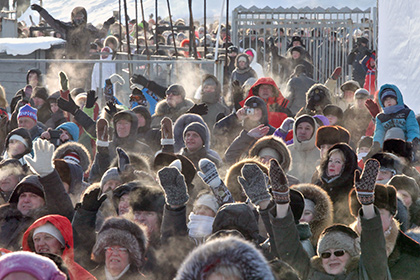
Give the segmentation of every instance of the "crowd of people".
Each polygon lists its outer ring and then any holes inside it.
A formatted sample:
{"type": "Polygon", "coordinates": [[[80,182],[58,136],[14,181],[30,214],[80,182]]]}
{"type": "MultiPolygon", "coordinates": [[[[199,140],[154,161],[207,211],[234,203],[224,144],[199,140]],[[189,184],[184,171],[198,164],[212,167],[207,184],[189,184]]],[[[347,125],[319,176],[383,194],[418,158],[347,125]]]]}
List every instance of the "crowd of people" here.
{"type": "MultiPolygon", "coordinates": [[[[258,50],[233,45],[228,47],[230,62],[225,68],[226,79],[220,81],[213,75],[205,74],[191,99],[181,83],[165,84],[140,73],[130,76],[130,101],[125,105],[114,92],[115,83],[125,83],[121,76],[111,70],[101,82],[82,75],[84,88],[74,87],[75,81],[63,71],[57,74],[56,88],[45,83],[40,69],[28,69],[25,86],[8,103],[4,88],[0,86],[0,274],[0,279],[96,279],[100,280],[135,279],[204,279],[209,280],[274,279],[417,279],[420,274],[420,229],[419,117],[405,104],[398,85],[384,84],[375,90],[375,53],[368,50],[366,37],[357,38],[356,48],[349,53],[349,61],[357,73],[367,67],[364,74],[338,85],[341,69],[338,64],[325,83],[314,80],[312,59],[319,59],[308,53],[297,34],[290,42],[289,57],[279,56],[275,39],[270,46],[279,76],[258,65],[258,50]],[[96,90],[103,86],[106,106],[100,107],[96,90]]],[[[30,7],[39,13],[67,42],[65,54],[70,58],[86,58],[93,39],[110,55],[100,59],[113,59],[122,38],[107,35],[115,20],[112,16],[100,30],[87,24],[87,12],[79,7],[73,10],[71,24],[53,18],[44,8],[34,4],[30,7]]],[[[219,34],[226,40],[229,32],[219,34]]]]}

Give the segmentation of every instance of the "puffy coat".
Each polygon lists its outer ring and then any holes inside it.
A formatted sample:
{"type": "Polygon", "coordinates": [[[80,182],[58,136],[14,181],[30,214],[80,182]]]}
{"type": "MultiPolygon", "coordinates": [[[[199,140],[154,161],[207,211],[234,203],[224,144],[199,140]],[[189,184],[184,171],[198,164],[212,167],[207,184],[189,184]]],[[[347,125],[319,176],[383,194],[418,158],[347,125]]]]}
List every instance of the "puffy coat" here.
{"type": "Polygon", "coordinates": [[[35,229],[47,223],[48,222],[54,225],[60,232],[63,237],[66,244],[63,252],[61,256],[63,260],[69,271],[70,277],[71,280],[97,279],[93,276],[86,270],[74,261],[74,252],[73,233],[72,226],[69,220],[65,217],[58,215],[47,215],[35,221],[25,232],[23,236],[22,245],[22,249],[25,251],[30,251],[35,252],[35,248],[33,240],[33,233],[35,229]]]}

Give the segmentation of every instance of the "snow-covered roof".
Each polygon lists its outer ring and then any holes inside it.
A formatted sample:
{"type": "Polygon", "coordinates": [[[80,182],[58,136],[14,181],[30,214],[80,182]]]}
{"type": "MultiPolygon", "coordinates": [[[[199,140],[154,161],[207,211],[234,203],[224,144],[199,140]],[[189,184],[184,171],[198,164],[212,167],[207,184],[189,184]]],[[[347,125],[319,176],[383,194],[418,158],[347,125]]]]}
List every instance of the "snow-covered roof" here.
{"type": "Polygon", "coordinates": [[[39,49],[43,49],[43,50],[51,48],[51,46],[65,43],[65,40],[57,38],[51,37],[35,37],[31,38],[0,38],[0,54],[5,52],[9,55],[14,55],[12,56],[21,55],[27,55],[39,49]]]}

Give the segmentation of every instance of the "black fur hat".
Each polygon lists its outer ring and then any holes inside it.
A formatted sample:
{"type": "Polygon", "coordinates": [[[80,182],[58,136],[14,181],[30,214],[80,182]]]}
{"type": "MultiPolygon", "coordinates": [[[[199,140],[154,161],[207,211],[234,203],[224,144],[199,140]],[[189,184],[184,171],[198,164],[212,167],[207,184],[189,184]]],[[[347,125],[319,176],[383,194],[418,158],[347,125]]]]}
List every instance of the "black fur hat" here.
{"type": "MultiPolygon", "coordinates": [[[[389,211],[394,216],[397,212],[397,192],[394,187],[390,185],[376,184],[374,193],[375,197],[374,204],[377,208],[381,209],[385,209],[389,211]]],[[[359,209],[362,207],[357,198],[354,188],[349,194],[349,201],[350,211],[353,216],[357,217],[359,209]]]]}

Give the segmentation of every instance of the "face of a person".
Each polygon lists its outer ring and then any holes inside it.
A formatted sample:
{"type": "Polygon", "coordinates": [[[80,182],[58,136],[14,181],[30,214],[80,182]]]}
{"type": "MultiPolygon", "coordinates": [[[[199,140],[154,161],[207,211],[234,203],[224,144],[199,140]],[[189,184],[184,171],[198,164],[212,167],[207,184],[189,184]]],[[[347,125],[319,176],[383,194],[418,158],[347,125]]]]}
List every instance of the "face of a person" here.
{"type": "Polygon", "coordinates": [[[381,218],[383,230],[384,232],[390,228],[393,216],[391,214],[388,210],[381,208],[379,210],[381,218]]]}
{"type": "Polygon", "coordinates": [[[351,256],[346,252],[341,256],[337,256],[333,253],[336,251],[341,251],[341,249],[330,249],[324,252],[326,252],[332,253],[330,254],[332,255],[328,258],[322,258],[322,265],[326,272],[329,274],[335,275],[343,273],[349,260],[350,260],[351,256]]]}
{"type": "Polygon", "coordinates": [[[18,120],[18,127],[20,127],[25,128],[29,130],[33,128],[36,124],[36,122],[32,119],[28,117],[20,117],[18,120]]]}
{"type": "Polygon", "coordinates": [[[43,198],[33,193],[29,192],[24,192],[19,196],[17,208],[23,215],[27,215],[31,210],[37,209],[45,205],[45,202],[43,198]]]}
{"type": "Polygon", "coordinates": [[[194,207],[194,211],[193,209],[194,214],[199,215],[213,217],[215,217],[216,213],[210,208],[204,205],[197,205],[195,206],[194,207]]]}
{"type": "Polygon", "coordinates": [[[263,114],[261,109],[259,108],[254,108],[254,113],[250,115],[247,115],[248,118],[252,121],[256,122],[260,122],[262,117],[262,113],[263,114]]]}
{"type": "Polygon", "coordinates": [[[143,115],[139,113],[136,113],[137,118],[138,120],[138,124],[137,128],[144,127],[146,125],[146,121],[143,115]]]}
{"type": "Polygon", "coordinates": [[[402,201],[404,205],[405,205],[407,209],[411,206],[413,201],[411,195],[405,190],[398,190],[397,192],[398,196],[402,201]]]}
{"type": "Polygon", "coordinates": [[[393,177],[393,173],[391,171],[383,170],[379,170],[377,178],[377,181],[388,181],[393,177]]]}
{"type": "Polygon", "coordinates": [[[185,144],[188,150],[192,152],[196,151],[202,148],[204,143],[203,142],[203,141],[198,133],[194,131],[187,131],[185,135],[185,144]]]}
{"type": "Polygon", "coordinates": [[[296,129],[296,135],[299,142],[310,140],[313,134],[314,130],[314,129],[310,123],[306,122],[300,122],[296,129]]]}
{"type": "Polygon", "coordinates": [[[305,209],[303,213],[301,218],[300,218],[299,222],[304,222],[309,223],[313,220],[314,216],[313,212],[309,210],[305,209]]]}
{"type": "Polygon", "coordinates": [[[268,164],[270,160],[274,158],[275,157],[269,156],[271,155],[267,155],[265,156],[259,157],[260,162],[264,164],[268,164]]]}
{"type": "Polygon", "coordinates": [[[321,158],[322,158],[326,156],[327,156],[327,154],[328,150],[333,146],[330,144],[324,144],[322,145],[321,146],[320,152],[321,158]]]}
{"type": "Polygon", "coordinates": [[[328,162],[327,173],[328,176],[333,177],[340,175],[340,174],[345,162],[340,153],[335,153],[331,154],[328,162]]]}
{"type": "Polygon", "coordinates": [[[18,140],[13,139],[9,141],[8,150],[7,148],[8,155],[12,157],[20,154],[24,153],[26,149],[25,145],[20,141],[18,140]]]}
{"type": "Polygon", "coordinates": [[[354,94],[355,92],[351,90],[345,90],[343,93],[344,99],[347,100],[345,101],[349,103],[353,102],[354,98],[354,94]]]}
{"type": "Polygon", "coordinates": [[[47,233],[46,233],[41,232],[36,234],[33,238],[36,253],[50,253],[58,255],[61,255],[63,246],[62,245],[55,237],[47,233]]]}
{"type": "Polygon", "coordinates": [[[104,192],[108,191],[109,189],[113,190],[122,183],[118,180],[115,180],[111,179],[106,182],[104,186],[103,191],[104,192]]]}
{"type": "Polygon", "coordinates": [[[34,107],[38,109],[42,107],[41,106],[45,104],[45,101],[42,99],[38,97],[33,97],[32,99],[34,103],[34,107]]]}
{"type": "Polygon", "coordinates": [[[172,93],[167,93],[166,99],[169,106],[171,107],[175,107],[183,101],[183,99],[182,95],[178,94],[176,95],[172,93]]]}
{"type": "Polygon", "coordinates": [[[273,97],[274,93],[273,88],[273,86],[269,85],[261,85],[259,88],[258,92],[258,96],[262,98],[263,99],[268,99],[269,97],[273,97]]]}
{"type": "Polygon", "coordinates": [[[355,100],[357,101],[356,102],[355,105],[357,109],[362,109],[366,108],[365,105],[366,99],[364,98],[359,98],[355,100]]]}
{"type": "Polygon", "coordinates": [[[330,126],[331,125],[335,125],[337,123],[338,119],[338,117],[330,114],[331,115],[328,115],[326,116],[329,121],[330,126]]]}
{"type": "Polygon", "coordinates": [[[7,275],[7,276],[2,279],[4,280],[37,280],[37,278],[28,273],[24,272],[13,272],[7,275]]]}
{"type": "Polygon", "coordinates": [[[121,216],[130,212],[130,199],[129,194],[124,194],[120,199],[118,206],[119,214],[119,216],[121,216]]]}
{"type": "Polygon", "coordinates": [[[396,99],[391,97],[387,97],[386,99],[385,97],[384,103],[383,101],[384,107],[388,107],[392,106],[397,105],[397,101],[396,99]]]}
{"type": "Polygon", "coordinates": [[[9,192],[13,190],[16,185],[18,184],[19,180],[18,176],[11,174],[6,176],[1,180],[0,181],[0,189],[5,192],[9,192]]]}
{"type": "Polygon", "coordinates": [[[111,246],[106,250],[105,251],[105,265],[108,270],[112,276],[116,276],[120,274],[130,263],[130,257],[127,248],[126,248],[116,245],[112,246],[111,246]]]}
{"type": "Polygon", "coordinates": [[[28,79],[29,84],[33,87],[34,87],[38,85],[38,75],[35,73],[33,72],[29,74],[28,79]]]}
{"type": "Polygon", "coordinates": [[[129,136],[130,132],[131,124],[128,120],[122,119],[116,123],[116,129],[118,137],[123,138],[125,138],[129,136]]]}
{"type": "Polygon", "coordinates": [[[360,147],[358,150],[358,154],[361,153],[368,153],[370,150],[370,148],[366,147],[360,147]]]}
{"type": "Polygon", "coordinates": [[[238,63],[238,68],[241,69],[245,69],[246,67],[246,61],[242,60],[239,60],[238,63]]]}
{"type": "Polygon", "coordinates": [[[204,85],[202,90],[203,90],[204,93],[214,93],[216,90],[216,86],[214,85],[204,85]]]}
{"type": "Polygon", "coordinates": [[[151,211],[134,211],[134,220],[138,223],[147,227],[148,236],[150,237],[160,233],[160,225],[159,220],[158,213],[151,211]]]}
{"type": "Polygon", "coordinates": [[[50,104],[50,108],[52,112],[52,113],[56,113],[57,112],[59,108],[57,104],[58,103],[55,103],[51,102],[50,104]]]}
{"type": "Polygon", "coordinates": [[[292,54],[292,58],[296,60],[296,59],[300,58],[301,55],[300,52],[296,51],[293,51],[292,54]]]}
{"type": "Polygon", "coordinates": [[[60,137],[61,142],[63,143],[70,140],[74,140],[73,139],[70,133],[67,131],[63,129],[60,129],[61,132],[60,137]]]}

